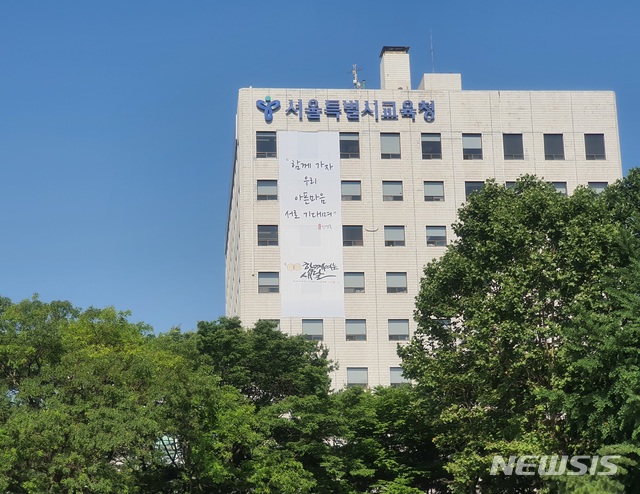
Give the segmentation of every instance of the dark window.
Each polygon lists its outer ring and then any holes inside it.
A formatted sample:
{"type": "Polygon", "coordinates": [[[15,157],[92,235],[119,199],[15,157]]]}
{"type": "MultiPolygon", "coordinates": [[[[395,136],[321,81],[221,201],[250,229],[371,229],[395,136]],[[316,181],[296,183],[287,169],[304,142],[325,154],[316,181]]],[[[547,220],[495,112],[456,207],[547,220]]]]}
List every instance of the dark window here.
{"type": "Polygon", "coordinates": [[[388,319],[388,337],[390,341],[407,341],[409,338],[409,319],[388,319]]]}
{"type": "Polygon", "coordinates": [[[363,229],[361,225],[344,225],[342,229],[343,231],[343,246],[363,246],[363,229]]]}
{"type": "Polygon", "coordinates": [[[341,159],[352,159],[360,157],[359,144],[359,133],[339,133],[340,143],[340,155],[341,159]]]}
{"type": "Polygon", "coordinates": [[[278,200],[277,191],[277,180],[257,180],[257,200],[278,200]]]}
{"type": "Polygon", "coordinates": [[[524,160],[523,141],[522,134],[503,134],[503,140],[504,160],[524,160]]]}
{"type": "Polygon", "coordinates": [[[344,272],[344,293],[365,293],[365,277],[364,272],[344,272]]]}
{"type": "Polygon", "coordinates": [[[385,246],[405,246],[405,231],[404,226],[384,226],[384,236],[385,246]]]}
{"type": "Polygon", "coordinates": [[[345,325],[346,341],[366,341],[366,319],[345,319],[345,325]]]}
{"type": "Polygon", "coordinates": [[[421,133],[422,159],[442,159],[441,140],[441,134],[437,133],[421,133]]]}
{"type": "Polygon", "coordinates": [[[276,132],[265,132],[258,131],[256,134],[256,158],[275,158],[277,155],[276,132]]]}
{"type": "Polygon", "coordinates": [[[382,183],[383,201],[403,201],[403,188],[402,181],[383,181],[382,183]]]}
{"type": "Polygon", "coordinates": [[[604,134],[584,134],[585,144],[586,160],[602,160],[606,159],[605,150],[604,138],[604,134]]]}
{"type": "Polygon", "coordinates": [[[482,139],[481,134],[462,134],[463,156],[463,160],[477,160],[483,158],[482,149],[482,139]]]}
{"type": "Polygon", "coordinates": [[[563,135],[561,134],[544,134],[544,151],[546,160],[564,160],[565,158],[564,154],[563,135]]]}
{"type": "Polygon", "coordinates": [[[387,293],[407,293],[407,277],[406,272],[386,272],[386,279],[387,293]]]}
{"type": "Polygon", "coordinates": [[[465,192],[466,200],[468,200],[471,194],[476,192],[480,192],[483,188],[484,182],[465,182],[465,192]]]}
{"type": "Polygon", "coordinates": [[[279,272],[258,272],[258,293],[279,293],[279,272]]]}
{"type": "Polygon", "coordinates": [[[427,246],[432,247],[437,247],[446,246],[446,226],[426,226],[426,242],[427,246]]]}
{"type": "Polygon", "coordinates": [[[341,181],[341,195],[342,201],[361,201],[361,181],[341,181]]]}
{"type": "Polygon", "coordinates": [[[588,185],[589,189],[593,190],[594,192],[599,193],[603,192],[607,187],[608,186],[608,182],[588,182],[588,185]]]}
{"type": "Polygon", "coordinates": [[[508,189],[514,188],[516,186],[516,182],[514,181],[509,181],[505,182],[505,187],[508,189]]]}
{"type": "Polygon", "coordinates": [[[278,246],[278,225],[258,225],[258,246],[278,246]]]}
{"type": "Polygon", "coordinates": [[[440,181],[424,181],[424,201],[445,201],[444,190],[444,182],[440,181]]]}
{"type": "Polygon", "coordinates": [[[302,333],[307,340],[323,341],[323,319],[302,319],[302,333]]]}
{"type": "Polygon", "coordinates": [[[400,151],[400,133],[380,133],[381,151],[381,159],[400,159],[401,156],[400,151]]]}
{"type": "Polygon", "coordinates": [[[565,182],[552,182],[552,184],[558,193],[559,193],[565,196],[567,195],[567,183],[565,182]]]}

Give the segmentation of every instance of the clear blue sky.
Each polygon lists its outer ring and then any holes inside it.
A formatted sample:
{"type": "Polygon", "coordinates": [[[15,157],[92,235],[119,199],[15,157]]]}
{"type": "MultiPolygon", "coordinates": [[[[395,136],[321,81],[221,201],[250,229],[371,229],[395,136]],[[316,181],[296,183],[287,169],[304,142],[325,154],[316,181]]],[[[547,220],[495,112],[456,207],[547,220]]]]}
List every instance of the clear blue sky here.
{"type": "Polygon", "coordinates": [[[66,299],[80,307],[111,305],[133,313],[131,320],[148,322],[158,333],[179,325],[183,330],[194,329],[198,320],[212,320],[224,314],[224,247],[237,92],[240,87],[351,87],[350,67],[357,62],[369,89],[379,87],[379,55],[382,45],[409,45],[415,87],[422,73],[431,71],[429,32],[433,34],[436,72],[461,72],[464,89],[614,90],[617,95],[620,135],[624,170],[640,165],[640,28],[640,3],[629,1],[457,1],[283,1],[263,2],[163,1],[32,1],[0,0],[0,294],[17,301],[38,292],[42,300],[66,299]]]}

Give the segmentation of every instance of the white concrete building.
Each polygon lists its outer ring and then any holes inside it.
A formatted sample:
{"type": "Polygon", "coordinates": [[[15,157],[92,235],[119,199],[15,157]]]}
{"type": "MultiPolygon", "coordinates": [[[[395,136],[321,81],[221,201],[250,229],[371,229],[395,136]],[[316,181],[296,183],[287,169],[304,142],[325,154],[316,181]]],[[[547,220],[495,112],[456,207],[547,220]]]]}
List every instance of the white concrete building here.
{"type": "Polygon", "coordinates": [[[335,390],[349,384],[386,385],[402,382],[396,346],[409,339],[416,328],[412,313],[424,264],[443,253],[453,234],[450,227],[467,195],[489,177],[508,184],[524,174],[534,174],[554,183],[559,190],[570,194],[580,184],[599,189],[622,177],[615,94],[607,91],[463,91],[460,74],[424,74],[418,89],[412,90],[408,47],[384,47],[381,54],[381,89],[312,89],[244,88],[239,91],[235,155],[226,244],[226,315],[239,316],[246,327],[261,319],[278,320],[282,331],[322,340],[339,367],[332,377],[335,390]]]}

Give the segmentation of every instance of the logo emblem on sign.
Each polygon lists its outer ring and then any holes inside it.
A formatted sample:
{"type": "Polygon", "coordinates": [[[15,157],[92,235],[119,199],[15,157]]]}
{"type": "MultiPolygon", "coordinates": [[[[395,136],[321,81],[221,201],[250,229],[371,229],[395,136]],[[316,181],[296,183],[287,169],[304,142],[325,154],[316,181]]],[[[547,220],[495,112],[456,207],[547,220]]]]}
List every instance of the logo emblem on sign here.
{"type": "Polygon", "coordinates": [[[270,96],[266,96],[265,100],[257,100],[256,105],[258,109],[264,112],[265,121],[268,123],[271,123],[273,119],[273,113],[280,108],[280,100],[271,100],[270,96]]]}

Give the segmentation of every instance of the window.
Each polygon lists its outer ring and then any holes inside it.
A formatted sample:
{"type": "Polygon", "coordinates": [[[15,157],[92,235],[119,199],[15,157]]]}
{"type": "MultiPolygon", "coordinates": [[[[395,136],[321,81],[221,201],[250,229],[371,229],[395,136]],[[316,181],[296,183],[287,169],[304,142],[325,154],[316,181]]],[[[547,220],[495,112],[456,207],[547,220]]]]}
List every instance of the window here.
{"type": "Polygon", "coordinates": [[[567,183],[565,182],[552,182],[552,184],[558,193],[559,193],[565,196],[567,195],[567,183]]]}
{"type": "Polygon", "coordinates": [[[279,272],[258,272],[258,293],[279,293],[279,272]]]}
{"type": "Polygon", "coordinates": [[[523,141],[522,134],[503,134],[503,140],[504,160],[524,160],[523,141]]]}
{"type": "Polygon", "coordinates": [[[389,341],[407,341],[409,338],[409,319],[388,319],[388,335],[389,341]]]}
{"type": "Polygon", "coordinates": [[[606,159],[605,152],[604,138],[604,134],[585,134],[584,136],[585,144],[586,160],[602,160],[606,159]]]}
{"type": "Polygon", "coordinates": [[[276,132],[262,132],[258,131],[260,132],[256,132],[256,158],[275,158],[277,154],[276,136],[276,132]]]}
{"type": "Polygon", "coordinates": [[[282,329],[280,327],[280,320],[278,319],[261,319],[258,321],[264,321],[269,322],[273,324],[274,329],[278,330],[282,329]]]}
{"type": "Polygon", "coordinates": [[[257,200],[278,200],[277,189],[277,180],[257,180],[257,200]]]}
{"type": "Polygon", "coordinates": [[[406,272],[386,272],[386,279],[387,293],[407,293],[407,277],[406,272]]]}
{"type": "Polygon", "coordinates": [[[380,133],[381,151],[381,159],[400,159],[401,156],[400,151],[400,133],[380,133]]]}
{"type": "Polygon", "coordinates": [[[365,281],[364,272],[344,272],[344,293],[365,293],[365,281]]]}
{"type": "Polygon", "coordinates": [[[410,384],[410,380],[404,377],[403,373],[403,369],[400,367],[390,367],[390,387],[398,387],[405,384],[410,384]]]}
{"type": "Polygon", "coordinates": [[[544,151],[546,160],[565,160],[564,154],[563,135],[561,134],[544,134],[544,151]]]}
{"type": "Polygon", "coordinates": [[[446,246],[446,226],[426,226],[426,242],[428,247],[441,247],[446,246]]]}
{"type": "Polygon", "coordinates": [[[346,341],[366,341],[366,319],[345,319],[345,325],[346,341]]]}
{"type": "Polygon", "coordinates": [[[384,226],[384,236],[385,246],[405,246],[405,231],[404,226],[384,226]]]}
{"type": "Polygon", "coordinates": [[[343,231],[343,246],[363,246],[363,230],[361,225],[344,225],[342,229],[343,231]]]}
{"type": "Polygon", "coordinates": [[[359,133],[346,133],[342,132],[339,134],[340,144],[340,159],[352,159],[360,157],[359,144],[359,133]]]}
{"type": "Polygon", "coordinates": [[[480,192],[482,190],[484,183],[482,182],[465,182],[465,192],[466,200],[468,200],[471,194],[476,192],[480,192]]]}
{"type": "Polygon", "coordinates": [[[444,193],[444,182],[440,181],[424,181],[424,201],[444,201],[445,198],[444,193]]]}
{"type": "Polygon", "coordinates": [[[382,184],[383,197],[383,201],[403,201],[403,190],[402,181],[383,181],[382,184]]]}
{"type": "Polygon", "coordinates": [[[322,341],[323,339],[323,319],[302,319],[302,333],[307,340],[322,341]]]}
{"type": "Polygon", "coordinates": [[[437,133],[421,133],[422,159],[442,159],[441,142],[441,134],[437,133]]]}
{"type": "Polygon", "coordinates": [[[514,181],[508,181],[506,182],[505,183],[505,188],[509,189],[514,188],[515,188],[516,184],[516,182],[514,181]]]}
{"type": "Polygon", "coordinates": [[[278,246],[278,225],[258,225],[258,246],[278,246]]]}
{"type": "Polygon", "coordinates": [[[463,156],[463,160],[474,160],[483,158],[482,153],[482,141],[481,134],[462,134],[463,156]]]}
{"type": "Polygon", "coordinates": [[[368,367],[347,367],[347,387],[360,386],[367,387],[368,383],[368,367]]]}
{"type": "Polygon", "coordinates": [[[361,201],[361,181],[341,181],[341,187],[342,201],[361,201]]]}
{"type": "Polygon", "coordinates": [[[608,182],[588,182],[588,188],[592,190],[597,193],[600,193],[604,191],[608,185],[608,182]]]}

